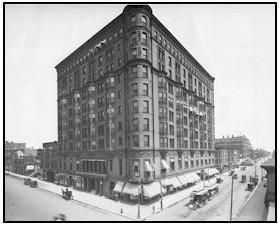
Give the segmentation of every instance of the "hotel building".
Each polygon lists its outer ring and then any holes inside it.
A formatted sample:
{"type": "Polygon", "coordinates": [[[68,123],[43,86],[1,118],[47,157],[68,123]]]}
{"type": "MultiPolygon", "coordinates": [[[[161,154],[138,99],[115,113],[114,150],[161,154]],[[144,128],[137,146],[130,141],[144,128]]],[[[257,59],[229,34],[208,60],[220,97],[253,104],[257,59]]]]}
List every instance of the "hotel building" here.
{"type": "Polygon", "coordinates": [[[163,185],[165,189],[170,190],[177,188],[187,183],[187,179],[196,179],[194,171],[215,166],[214,135],[214,79],[152,13],[152,9],[145,5],[128,5],[121,14],[56,66],[58,89],[58,167],[59,173],[57,179],[59,183],[97,194],[112,196],[114,192],[122,192],[132,198],[138,195],[137,183],[142,185],[142,196],[153,198],[159,191],[159,183],[163,185]]]}

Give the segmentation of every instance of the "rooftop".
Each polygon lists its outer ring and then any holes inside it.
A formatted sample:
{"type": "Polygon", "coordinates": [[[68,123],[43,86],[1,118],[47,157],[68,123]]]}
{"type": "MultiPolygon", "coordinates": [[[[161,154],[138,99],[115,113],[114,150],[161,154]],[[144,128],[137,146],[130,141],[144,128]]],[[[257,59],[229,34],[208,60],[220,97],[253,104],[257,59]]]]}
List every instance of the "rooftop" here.
{"type": "Polygon", "coordinates": [[[261,165],[261,167],[265,168],[270,167],[275,167],[275,158],[272,158],[270,159],[266,162],[261,165]]]}

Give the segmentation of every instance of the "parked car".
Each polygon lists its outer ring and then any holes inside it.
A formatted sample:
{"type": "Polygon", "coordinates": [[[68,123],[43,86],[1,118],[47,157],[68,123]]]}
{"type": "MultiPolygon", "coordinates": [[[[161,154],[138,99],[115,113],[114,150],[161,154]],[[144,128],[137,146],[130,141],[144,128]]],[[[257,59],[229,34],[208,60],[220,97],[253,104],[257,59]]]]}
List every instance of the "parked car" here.
{"type": "Polygon", "coordinates": [[[237,174],[233,174],[233,179],[237,179],[238,177],[238,175],[237,174]]]}
{"type": "Polygon", "coordinates": [[[242,175],[241,179],[241,183],[245,183],[247,178],[246,175],[242,175]]]}
{"type": "Polygon", "coordinates": [[[30,185],[30,187],[34,187],[33,188],[38,186],[38,184],[36,180],[31,180],[30,185]]]}
{"type": "Polygon", "coordinates": [[[29,178],[24,178],[24,184],[26,185],[30,185],[31,179],[29,178]]]}
{"type": "Polygon", "coordinates": [[[222,183],[223,181],[224,180],[220,177],[219,176],[216,180],[217,183],[222,183]]]}

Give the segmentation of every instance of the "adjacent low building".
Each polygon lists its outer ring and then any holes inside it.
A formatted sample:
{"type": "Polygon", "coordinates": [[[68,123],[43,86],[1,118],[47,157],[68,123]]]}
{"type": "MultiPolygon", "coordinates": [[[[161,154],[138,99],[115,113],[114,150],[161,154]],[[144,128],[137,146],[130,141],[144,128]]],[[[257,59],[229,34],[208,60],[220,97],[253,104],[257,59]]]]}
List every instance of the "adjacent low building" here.
{"type": "Polygon", "coordinates": [[[275,217],[276,197],[276,186],[275,169],[276,171],[275,163],[275,159],[274,157],[269,160],[261,165],[262,168],[266,170],[267,174],[267,188],[265,198],[265,204],[268,209],[268,213],[267,220],[270,221],[274,221],[275,217]]]}
{"type": "Polygon", "coordinates": [[[58,175],[57,177],[58,167],[58,159],[57,155],[58,149],[58,145],[57,141],[53,141],[55,142],[51,142],[43,143],[43,156],[41,166],[42,164],[43,172],[43,179],[48,181],[50,182],[54,182],[58,183],[59,179],[58,175]]]}

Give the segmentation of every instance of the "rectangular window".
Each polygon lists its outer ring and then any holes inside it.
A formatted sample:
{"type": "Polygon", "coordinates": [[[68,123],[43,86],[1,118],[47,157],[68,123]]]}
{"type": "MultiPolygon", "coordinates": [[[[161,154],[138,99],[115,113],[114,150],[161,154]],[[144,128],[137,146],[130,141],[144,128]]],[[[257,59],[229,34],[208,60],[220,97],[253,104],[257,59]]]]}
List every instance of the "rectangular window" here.
{"type": "Polygon", "coordinates": [[[170,55],[169,57],[169,65],[171,68],[172,64],[172,59],[170,55]]]}
{"type": "Polygon", "coordinates": [[[160,147],[164,147],[164,138],[162,137],[160,137],[160,147]]]}
{"type": "Polygon", "coordinates": [[[143,94],[144,96],[148,96],[148,84],[145,84],[144,82],[143,87],[143,94]]]}
{"type": "Polygon", "coordinates": [[[132,66],[132,78],[136,78],[138,73],[137,66],[132,66]]]}
{"type": "Polygon", "coordinates": [[[118,142],[118,146],[122,146],[122,137],[119,137],[118,142]]]}
{"type": "Polygon", "coordinates": [[[188,169],[189,168],[188,159],[189,158],[184,158],[185,162],[184,160],[184,169],[188,169]]]}
{"type": "Polygon", "coordinates": [[[113,160],[109,160],[110,169],[112,172],[113,168],[113,160]]]}
{"type": "Polygon", "coordinates": [[[122,122],[120,120],[118,123],[118,129],[119,131],[122,130],[122,122]]]}
{"type": "Polygon", "coordinates": [[[122,159],[119,159],[119,175],[122,175],[122,159]]]}
{"type": "Polygon", "coordinates": [[[132,122],[133,120],[133,129],[134,131],[138,131],[138,118],[133,118],[132,122]]]}
{"type": "Polygon", "coordinates": [[[132,51],[132,59],[138,58],[137,57],[137,48],[133,48],[132,51]]]}
{"type": "Polygon", "coordinates": [[[170,147],[173,148],[174,148],[174,139],[172,138],[170,138],[170,147]]]}
{"type": "Polygon", "coordinates": [[[143,32],[142,35],[142,43],[147,43],[147,33],[143,32]]]}
{"type": "Polygon", "coordinates": [[[132,112],[134,113],[138,113],[138,101],[133,101],[132,105],[133,104],[132,112]]]}
{"type": "Polygon", "coordinates": [[[150,143],[149,145],[149,136],[148,135],[144,135],[144,147],[149,147],[150,143]]]}
{"type": "Polygon", "coordinates": [[[137,40],[137,33],[136,32],[132,32],[131,36],[131,40],[132,44],[136,44],[137,40]]]}
{"type": "Polygon", "coordinates": [[[169,83],[168,84],[168,92],[171,94],[173,94],[173,85],[169,83]]]}
{"type": "Polygon", "coordinates": [[[170,158],[170,168],[173,172],[175,169],[175,159],[174,158],[170,158]]]}
{"type": "Polygon", "coordinates": [[[143,112],[145,113],[149,113],[149,102],[147,101],[143,101],[143,112]]]}
{"type": "Polygon", "coordinates": [[[142,73],[143,77],[148,78],[148,75],[147,66],[143,66],[142,69],[142,73]]]}
{"type": "Polygon", "coordinates": [[[143,48],[142,51],[142,58],[147,59],[147,49],[143,48]]]}
{"type": "Polygon", "coordinates": [[[138,135],[134,135],[133,138],[133,146],[135,147],[139,147],[139,136],[138,135]]]}
{"type": "Polygon", "coordinates": [[[133,165],[133,169],[134,175],[135,177],[139,177],[139,161],[134,161],[133,165]]]}
{"type": "Polygon", "coordinates": [[[174,135],[174,126],[173,125],[169,125],[169,127],[170,135],[174,135]]]}
{"type": "Polygon", "coordinates": [[[122,106],[120,106],[122,105],[118,106],[118,114],[122,114],[122,106]]]}
{"type": "Polygon", "coordinates": [[[144,118],[144,131],[149,131],[149,119],[148,118],[144,118]]]}
{"type": "Polygon", "coordinates": [[[138,85],[139,84],[136,83],[132,84],[132,94],[133,96],[137,96],[138,94],[138,85]]]}

